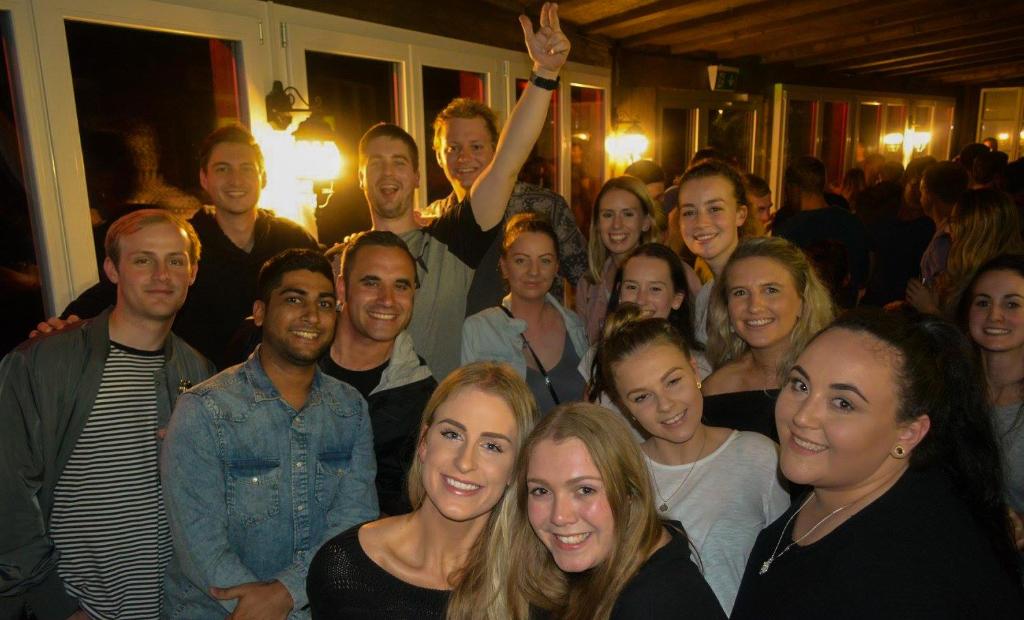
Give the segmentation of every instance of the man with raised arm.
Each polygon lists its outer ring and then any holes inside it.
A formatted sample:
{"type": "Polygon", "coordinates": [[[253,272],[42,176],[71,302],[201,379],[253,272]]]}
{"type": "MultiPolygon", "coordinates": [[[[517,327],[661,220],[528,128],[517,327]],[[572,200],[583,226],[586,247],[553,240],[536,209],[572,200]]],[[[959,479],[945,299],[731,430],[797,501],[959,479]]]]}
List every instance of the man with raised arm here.
{"type": "Polygon", "coordinates": [[[164,570],[171,556],[171,539],[161,494],[158,460],[161,439],[179,393],[213,374],[213,366],[169,330],[195,276],[201,247],[192,226],[164,210],[151,209],[132,212],[115,221],[106,233],[104,271],[115,287],[116,303],[94,318],[22,344],[0,361],[0,619],[32,617],[44,620],[160,617],[164,570]]]}
{"type": "Polygon", "coordinates": [[[439,218],[424,228],[417,226],[413,211],[414,191],[419,184],[418,149],[411,136],[396,125],[380,124],[368,130],[359,143],[359,181],[368,202],[374,229],[394,232],[403,239],[416,259],[420,287],[417,293],[410,329],[417,351],[424,356],[439,381],[459,365],[462,323],[465,317],[466,297],[476,268],[497,236],[520,169],[525,162],[545,122],[551,91],[556,88],[559,71],[567,59],[570,45],[560,28],[555,4],[547,3],[541,8],[540,27],[536,32],[526,15],[520,17],[527,48],[534,65],[530,83],[517,103],[500,135],[494,157],[472,184],[463,201],[442,213],[439,218]]]}
{"type": "MultiPolygon", "coordinates": [[[[484,103],[464,98],[457,98],[448,104],[435,118],[433,148],[437,160],[454,190],[449,196],[431,203],[429,211],[443,213],[463,202],[473,184],[493,158],[499,137],[497,119],[493,111],[484,103]]],[[[525,212],[538,213],[549,220],[558,237],[559,261],[559,276],[551,290],[558,298],[562,296],[562,277],[574,286],[587,269],[586,239],[582,235],[564,198],[551,190],[517,181],[507,206],[503,222],[513,215],[525,212]]],[[[477,267],[468,293],[466,311],[467,316],[499,304],[506,293],[498,266],[502,252],[500,235],[498,235],[477,267]]]]}

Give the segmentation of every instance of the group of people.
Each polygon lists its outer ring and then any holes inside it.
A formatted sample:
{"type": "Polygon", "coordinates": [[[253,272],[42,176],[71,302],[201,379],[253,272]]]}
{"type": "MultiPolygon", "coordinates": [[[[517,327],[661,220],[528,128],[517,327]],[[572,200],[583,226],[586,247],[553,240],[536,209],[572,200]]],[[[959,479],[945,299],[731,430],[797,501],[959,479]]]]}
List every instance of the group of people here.
{"type": "Polygon", "coordinates": [[[640,166],[599,189],[583,235],[563,197],[515,180],[540,132],[569,47],[553,4],[543,5],[538,28],[520,18],[534,74],[502,130],[484,105],[456,99],[435,120],[435,153],[454,189],[422,227],[412,211],[419,150],[413,138],[393,124],[372,126],[359,143],[359,176],[374,226],[324,254],[302,229],[257,207],[265,173],[259,147],[241,126],[216,130],[202,146],[200,179],[213,204],[186,221],[162,209],[139,209],[112,223],[106,235],[102,280],[0,363],[0,618],[607,618],[1023,617],[1020,547],[1024,544],[1024,258],[1016,209],[997,189],[969,189],[949,162],[909,170],[897,217],[871,219],[870,187],[843,208],[826,188],[824,166],[812,157],[790,162],[777,215],[766,184],[705,151],[668,190],[640,166]],[[886,225],[921,218],[934,222],[917,257],[920,274],[883,251],[886,225]],[[877,295],[879,309],[837,313],[871,299],[882,264],[904,277],[905,295],[877,295]]]}

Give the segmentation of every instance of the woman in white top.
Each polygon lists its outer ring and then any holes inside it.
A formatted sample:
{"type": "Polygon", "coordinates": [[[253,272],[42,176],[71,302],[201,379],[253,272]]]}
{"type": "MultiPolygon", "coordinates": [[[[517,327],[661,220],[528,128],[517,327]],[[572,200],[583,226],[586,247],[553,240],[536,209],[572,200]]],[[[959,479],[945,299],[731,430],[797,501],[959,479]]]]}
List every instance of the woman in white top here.
{"type": "Polygon", "coordinates": [[[789,508],[789,497],[780,484],[777,472],[777,446],[760,434],[706,426],[702,421],[702,398],[694,360],[681,334],[664,319],[645,318],[638,307],[626,304],[609,317],[609,332],[603,346],[602,372],[611,396],[648,438],[641,446],[654,482],[657,509],[665,518],[680,520],[696,550],[704,575],[727,613],[731,610],[748,556],[759,532],[789,508]]]}

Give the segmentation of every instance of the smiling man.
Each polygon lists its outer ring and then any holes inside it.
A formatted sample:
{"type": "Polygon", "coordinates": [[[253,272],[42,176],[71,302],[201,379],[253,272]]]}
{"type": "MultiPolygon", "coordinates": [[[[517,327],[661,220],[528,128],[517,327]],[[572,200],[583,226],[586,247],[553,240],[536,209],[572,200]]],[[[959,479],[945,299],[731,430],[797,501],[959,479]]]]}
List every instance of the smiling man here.
{"type": "Polygon", "coordinates": [[[376,486],[382,513],[389,515],[403,514],[412,511],[405,489],[405,478],[414,454],[421,413],[437,385],[426,362],[416,354],[411,336],[405,330],[412,315],[416,286],[416,271],[414,259],[399,236],[386,231],[368,231],[359,234],[328,252],[327,257],[333,261],[337,258],[336,276],[339,304],[338,325],[330,351],[319,360],[323,372],[356,388],[367,401],[372,425],[377,468],[376,486]]]}
{"type": "Polygon", "coordinates": [[[196,275],[200,244],[191,226],[166,211],[149,209],[134,212],[114,222],[106,235],[104,270],[116,289],[117,303],[92,320],[80,322],[60,332],[27,342],[0,361],[0,537],[0,618],[71,619],[160,616],[163,575],[171,553],[171,539],[161,495],[158,461],[159,440],[180,391],[211,376],[212,365],[169,331],[196,275]]]}
{"type": "MultiPolygon", "coordinates": [[[[450,102],[434,120],[434,149],[437,160],[454,190],[449,196],[431,203],[429,210],[443,213],[454,208],[466,198],[473,184],[494,158],[499,135],[496,114],[482,102],[458,97],[450,102]]],[[[562,298],[562,277],[574,286],[587,269],[586,242],[564,198],[550,189],[517,181],[507,205],[504,222],[513,215],[524,212],[539,213],[551,222],[558,238],[559,260],[559,275],[552,290],[556,297],[562,298]]],[[[495,238],[478,265],[467,295],[466,317],[499,304],[506,293],[498,266],[502,251],[500,238],[495,238]]]]}
{"type": "Polygon", "coordinates": [[[253,316],[263,332],[262,343],[244,364],[232,367],[182,396],[170,427],[162,460],[169,519],[176,552],[168,571],[166,609],[174,619],[222,617],[229,611],[242,618],[259,611],[261,618],[307,618],[305,581],[309,563],[322,543],[347,528],[375,517],[378,512],[374,481],[375,470],[370,423],[364,400],[350,387],[322,373],[316,365],[331,344],[334,335],[336,301],[329,262],[311,250],[289,250],[270,259],[261,270],[253,316]]]}

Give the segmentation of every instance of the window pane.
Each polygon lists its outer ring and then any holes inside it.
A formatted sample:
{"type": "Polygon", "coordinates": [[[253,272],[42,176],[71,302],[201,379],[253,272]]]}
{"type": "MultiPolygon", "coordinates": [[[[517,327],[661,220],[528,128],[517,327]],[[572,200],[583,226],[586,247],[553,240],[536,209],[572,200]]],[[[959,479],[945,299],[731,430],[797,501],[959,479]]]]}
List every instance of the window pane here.
{"type": "Polygon", "coordinates": [[[823,105],[823,117],[821,141],[821,158],[826,164],[828,183],[834,185],[840,185],[847,166],[845,160],[849,105],[844,102],[833,102],[825,101],[823,105]]]}
{"type": "Polygon", "coordinates": [[[427,150],[426,164],[428,203],[446,196],[453,190],[432,152],[433,138],[433,122],[438,113],[454,98],[462,97],[485,102],[486,75],[472,72],[423,66],[423,93],[425,134],[426,140],[422,147],[427,150]]]}
{"type": "Polygon", "coordinates": [[[814,101],[808,101],[790,100],[787,109],[787,116],[785,146],[785,160],[782,167],[784,168],[792,161],[799,157],[806,155],[816,155],[815,135],[817,123],[818,103],[814,101]]]}
{"type": "Polygon", "coordinates": [[[748,110],[740,110],[728,108],[706,110],[705,117],[708,128],[708,145],[718,150],[726,157],[737,161],[741,169],[750,170],[750,155],[752,132],[753,112],[748,110]]]}
{"type": "Polygon", "coordinates": [[[0,305],[4,310],[4,320],[0,322],[0,356],[4,355],[24,339],[37,322],[45,316],[42,294],[42,284],[34,239],[32,216],[27,195],[17,117],[12,95],[13,89],[11,73],[11,43],[8,26],[9,15],[0,12],[0,41],[2,45],[3,65],[0,69],[0,191],[4,198],[0,202],[0,263],[0,305]]]}
{"type": "Polygon", "coordinates": [[[662,132],[659,138],[661,142],[661,163],[669,183],[685,170],[694,151],[694,109],[664,108],[662,112],[662,132]]]}
{"type": "Polygon", "coordinates": [[[218,126],[240,119],[237,70],[233,43],[229,41],[71,21],[65,23],[89,200],[98,248],[97,257],[101,262],[104,254],[100,248],[106,227],[131,204],[152,204],[171,209],[187,217],[202,204],[203,192],[198,181],[198,149],[203,138],[218,126]]]}
{"type": "Polygon", "coordinates": [[[879,104],[861,103],[858,108],[858,124],[856,150],[855,155],[857,162],[862,162],[867,155],[878,153],[881,140],[882,123],[881,119],[882,109],[879,104]]]}
{"type": "Polygon", "coordinates": [[[985,92],[983,96],[982,113],[982,120],[1002,120],[1015,119],[1017,112],[1017,90],[1000,91],[991,91],[985,92]]]}
{"type": "Polygon", "coordinates": [[[334,181],[334,193],[326,206],[316,212],[318,240],[328,245],[341,241],[346,235],[371,228],[372,224],[364,196],[358,184],[357,170],[358,142],[365,131],[378,122],[398,122],[398,64],[392,62],[325,53],[306,51],[307,82],[311,99],[319,98],[326,119],[334,128],[343,163],[341,175],[334,181]]]}
{"type": "Polygon", "coordinates": [[[982,138],[987,137],[996,137],[1000,150],[1004,150],[1009,151],[1011,147],[1011,140],[1017,133],[1017,125],[1015,121],[1011,120],[1001,120],[997,121],[982,121],[980,128],[980,134],[982,138]]]}
{"type": "Polygon", "coordinates": [[[604,181],[605,99],[605,90],[572,85],[570,93],[572,133],[571,156],[571,188],[570,205],[581,231],[589,232],[590,214],[594,199],[604,181]]]}
{"type": "Polygon", "coordinates": [[[907,115],[907,106],[887,104],[885,108],[885,127],[883,137],[884,154],[887,160],[902,163],[904,155],[904,145],[907,115]]]}
{"type": "MultiPolygon", "coordinates": [[[[544,129],[541,133],[533,149],[529,158],[520,173],[519,180],[546,188],[557,192],[558,168],[559,159],[558,92],[557,88],[552,94],[544,129]]],[[[517,101],[522,95],[528,83],[527,79],[516,79],[516,86],[517,101]]]]}
{"type": "Polygon", "coordinates": [[[931,128],[931,138],[928,153],[940,160],[944,160],[950,158],[950,141],[952,128],[954,121],[954,105],[940,105],[935,107],[931,128]]]}

